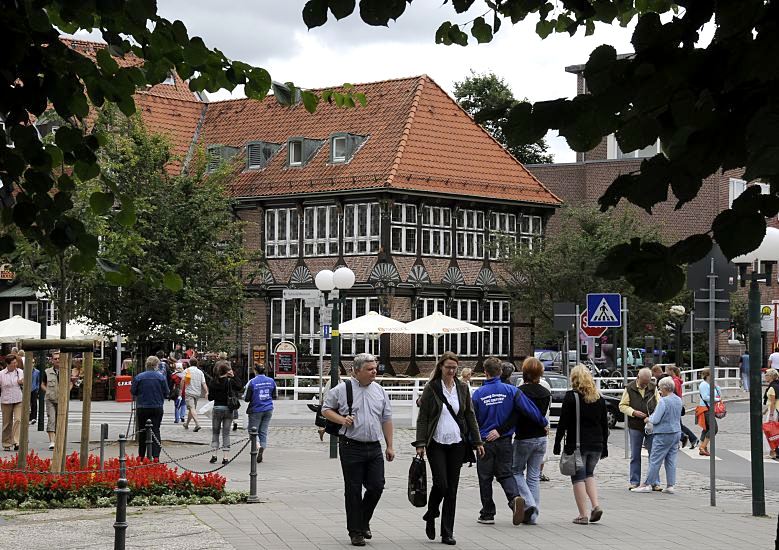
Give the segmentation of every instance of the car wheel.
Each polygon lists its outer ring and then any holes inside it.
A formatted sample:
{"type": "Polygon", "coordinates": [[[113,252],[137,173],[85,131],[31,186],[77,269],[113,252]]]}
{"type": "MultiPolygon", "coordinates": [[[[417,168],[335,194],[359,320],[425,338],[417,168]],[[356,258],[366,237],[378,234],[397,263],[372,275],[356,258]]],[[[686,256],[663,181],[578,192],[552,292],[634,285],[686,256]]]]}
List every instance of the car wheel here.
{"type": "Polygon", "coordinates": [[[608,409],[607,410],[607,424],[610,430],[615,428],[617,423],[617,419],[616,415],[612,410],[608,409]]]}

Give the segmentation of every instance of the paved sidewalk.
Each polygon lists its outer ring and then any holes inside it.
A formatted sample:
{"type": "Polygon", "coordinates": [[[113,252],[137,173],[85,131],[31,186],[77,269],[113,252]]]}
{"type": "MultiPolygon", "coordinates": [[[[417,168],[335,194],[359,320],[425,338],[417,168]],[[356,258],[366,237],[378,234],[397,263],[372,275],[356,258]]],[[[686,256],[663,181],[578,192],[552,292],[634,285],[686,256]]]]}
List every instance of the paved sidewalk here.
{"type": "MultiPolygon", "coordinates": [[[[475,523],[479,507],[478,483],[475,468],[463,468],[455,532],[460,549],[488,549],[518,548],[558,550],[572,545],[582,549],[669,548],[773,548],[779,493],[772,491],[767,494],[769,518],[751,518],[749,490],[738,483],[719,482],[718,508],[708,507],[708,478],[695,472],[679,471],[678,495],[627,493],[625,477],[628,465],[615,447],[613,456],[601,462],[597,471],[605,513],[601,524],[582,526],[570,524],[576,513],[569,481],[559,474],[555,461],[548,464],[549,483],[542,483],[542,513],[539,526],[513,526],[507,509],[492,527],[475,523]],[[635,542],[634,533],[643,526],[646,530],[645,544],[635,542]]],[[[313,428],[280,427],[271,429],[271,444],[259,469],[259,494],[264,502],[251,505],[132,509],[128,521],[127,548],[184,549],[332,549],[348,547],[343,509],[343,488],[339,461],[328,459],[328,442],[320,442],[313,428]]],[[[52,548],[63,550],[112,548],[114,509],[0,513],[0,547],[18,550],[52,548]]],[[[430,548],[421,518],[423,510],[412,507],[406,500],[406,477],[413,450],[411,429],[397,429],[398,459],[387,466],[387,485],[372,525],[374,537],[368,544],[373,548],[430,548]]],[[[248,490],[248,456],[243,456],[222,471],[227,477],[229,489],[248,490]]],[[[173,456],[184,456],[205,447],[180,444],[170,449],[173,456]]],[[[208,455],[191,460],[191,469],[208,469],[208,455]]],[[[496,502],[500,505],[500,487],[495,483],[496,502]]]]}

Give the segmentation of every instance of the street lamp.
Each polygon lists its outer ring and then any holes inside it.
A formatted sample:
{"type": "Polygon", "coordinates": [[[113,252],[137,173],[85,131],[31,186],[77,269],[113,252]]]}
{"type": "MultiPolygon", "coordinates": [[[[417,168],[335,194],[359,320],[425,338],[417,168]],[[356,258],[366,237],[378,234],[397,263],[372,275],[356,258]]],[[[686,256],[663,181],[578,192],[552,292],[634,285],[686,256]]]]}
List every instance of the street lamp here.
{"type": "MultiPolygon", "coordinates": [[[[356,277],[353,271],[347,267],[340,267],[334,271],[328,270],[323,270],[317,273],[315,279],[315,285],[323,294],[323,306],[333,305],[331,332],[331,366],[330,375],[331,389],[336,387],[339,381],[340,347],[340,335],[339,331],[340,315],[340,308],[344,300],[343,292],[353,287],[356,277]],[[329,293],[336,289],[340,292],[337,298],[329,298],[329,293]]],[[[330,435],[330,458],[337,458],[337,436],[330,435]]]]}

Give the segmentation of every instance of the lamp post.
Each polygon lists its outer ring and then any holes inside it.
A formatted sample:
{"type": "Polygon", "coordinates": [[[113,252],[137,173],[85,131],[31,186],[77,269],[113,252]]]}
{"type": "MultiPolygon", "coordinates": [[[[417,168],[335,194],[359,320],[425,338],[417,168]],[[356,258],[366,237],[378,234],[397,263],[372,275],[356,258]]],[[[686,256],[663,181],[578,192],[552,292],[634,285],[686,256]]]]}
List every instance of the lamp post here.
{"type": "MultiPolygon", "coordinates": [[[[330,375],[331,389],[336,387],[339,381],[340,349],[340,334],[338,329],[340,321],[340,308],[344,300],[343,291],[350,289],[354,285],[356,277],[353,271],[347,267],[340,267],[334,271],[324,270],[318,272],[315,278],[315,285],[323,294],[323,307],[333,305],[331,331],[331,364],[330,375]],[[334,289],[339,291],[338,297],[330,299],[330,294],[334,289]]],[[[337,458],[337,436],[331,435],[330,440],[330,458],[337,458]]]]}
{"type": "MultiPolygon", "coordinates": [[[[669,308],[669,313],[673,319],[675,331],[675,361],[676,367],[682,370],[684,367],[682,356],[682,346],[681,342],[682,338],[682,328],[686,312],[685,306],[680,305],[674,305],[669,308]]],[[[692,358],[692,348],[690,351],[692,358]]]]}

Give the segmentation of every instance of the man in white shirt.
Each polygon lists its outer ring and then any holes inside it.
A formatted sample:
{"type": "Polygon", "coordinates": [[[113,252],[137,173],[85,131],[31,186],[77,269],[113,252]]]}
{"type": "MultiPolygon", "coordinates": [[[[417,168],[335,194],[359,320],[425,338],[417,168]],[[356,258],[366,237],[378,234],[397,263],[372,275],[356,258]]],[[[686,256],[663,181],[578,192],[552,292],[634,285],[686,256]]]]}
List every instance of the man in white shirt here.
{"type": "Polygon", "coordinates": [[[779,347],[776,347],[773,353],[770,354],[768,360],[769,368],[779,369],[779,347]]]}
{"type": "Polygon", "coordinates": [[[199,424],[197,413],[197,405],[199,399],[207,399],[208,395],[208,388],[206,384],[204,373],[199,369],[197,359],[190,359],[189,367],[184,372],[184,376],[181,385],[181,395],[185,400],[187,411],[187,418],[183,425],[185,429],[188,429],[190,420],[193,420],[195,424],[194,432],[198,432],[201,428],[199,424]]]}

